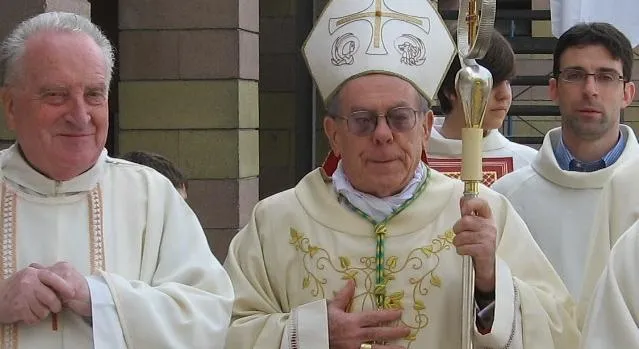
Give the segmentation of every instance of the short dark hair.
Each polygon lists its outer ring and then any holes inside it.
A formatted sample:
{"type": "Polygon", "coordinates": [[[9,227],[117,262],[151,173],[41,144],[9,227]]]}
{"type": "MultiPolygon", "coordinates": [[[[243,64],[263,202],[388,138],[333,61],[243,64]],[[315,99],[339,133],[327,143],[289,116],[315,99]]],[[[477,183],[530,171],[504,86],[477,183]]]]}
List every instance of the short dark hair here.
{"type": "MultiPolygon", "coordinates": [[[[494,87],[505,80],[511,80],[515,74],[515,55],[510,44],[504,36],[495,29],[493,29],[491,35],[490,47],[483,58],[476,61],[481,65],[489,70],[492,74],[494,87]]],[[[442,112],[446,115],[452,111],[452,102],[447,96],[451,94],[456,95],[455,82],[456,74],[461,68],[459,58],[456,54],[450,66],[448,71],[437,94],[442,112]]],[[[457,28],[455,24],[451,30],[452,36],[456,42],[457,28]]]]}
{"type": "Polygon", "coordinates": [[[133,151],[122,155],[120,158],[129,161],[149,167],[154,169],[170,180],[174,187],[178,189],[182,187],[186,189],[188,188],[188,181],[185,175],[167,158],[161,155],[153,153],[141,151],[133,151]]]}
{"type": "Polygon", "coordinates": [[[560,59],[562,54],[568,49],[572,47],[596,45],[600,45],[607,49],[607,50],[614,59],[621,61],[622,65],[624,81],[629,81],[632,75],[633,57],[633,53],[631,44],[627,37],[611,24],[598,22],[591,23],[581,23],[572,27],[561,35],[558,40],[553,55],[553,74],[556,78],[560,71],[560,59]]]}

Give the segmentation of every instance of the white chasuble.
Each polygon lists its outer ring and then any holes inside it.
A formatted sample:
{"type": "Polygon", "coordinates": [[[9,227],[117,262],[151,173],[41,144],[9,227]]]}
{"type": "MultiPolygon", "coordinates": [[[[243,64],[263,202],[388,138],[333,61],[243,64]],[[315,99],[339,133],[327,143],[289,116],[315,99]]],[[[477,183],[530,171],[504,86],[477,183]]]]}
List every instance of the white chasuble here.
{"type": "Polygon", "coordinates": [[[639,222],[635,222],[619,239],[610,252],[610,258],[600,277],[592,296],[592,300],[589,306],[583,330],[582,342],[580,348],[587,349],[612,348],[639,348],[639,278],[637,274],[637,265],[639,261],[639,222]]]}
{"type": "Polygon", "coordinates": [[[625,232],[639,219],[639,190],[637,178],[639,171],[639,157],[634,156],[619,167],[612,175],[602,190],[601,196],[590,230],[591,238],[587,261],[585,268],[586,274],[584,278],[581,302],[578,303],[578,324],[582,326],[587,308],[590,304],[593,290],[603,271],[609,258],[611,249],[625,232]]]}
{"type": "MultiPolygon", "coordinates": [[[[376,261],[376,240],[373,224],[340,204],[331,181],[320,169],[308,174],[294,189],[277,194],[258,203],[248,224],[233,240],[225,265],[235,285],[236,301],[226,348],[298,348],[311,349],[328,347],[328,334],[326,302],[351,279],[356,283],[356,291],[349,310],[357,312],[376,309],[375,283],[376,261]]],[[[457,349],[461,346],[461,259],[452,244],[454,234],[451,229],[459,217],[459,202],[464,184],[431,170],[424,191],[408,206],[387,223],[383,265],[386,287],[383,308],[403,310],[401,323],[411,329],[411,335],[395,343],[414,349],[424,348],[457,349]]],[[[578,336],[574,320],[574,307],[566,289],[531,237],[522,221],[503,197],[483,186],[479,196],[489,201],[497,225],[496,308],[492,331],[485,335],[475,333],[476,347],[503,348],[568,348],[577,344],[578,336]]]]}
{"type": "MultiPolygon", "coordinates": [[[[554,153],[561,136],[561,128],[556,128],[548,132],[536,158],[530,166],[505,176],[494,184],[491,188],[505,196],[524,220],[535,240],[560,276],[570,292],[579,309],[585,308],[591,289],[583,286],[590,279],[596,281],[602,269],[609,251],[610,245],[598,244],[596,250],[589,254],[589,247],[602,236],[593,230],[593,224],[597,226],[604,215],[596,210],[604,188],[616,172],[639,154],[639,147],[633,130],[626,125],[621,125],[620,129],[626,141],[623,152],[617,161],[609,166],[594,172],[567,171],[560,168],[554,153]],[[598,268],[588,266],[593,258],[597,260],[603,259],[598,268]]],[[[578,310],[578,322],[582,317],[582,312],[578,310]]]]}
{"type": "Polygon", "coordinates": [[[97,282],[105,291],[100,295],[91,292],[93,319],[84,319],[66,308],[56,316],[49,316],[37,324],[29,326],[21,323],[1,326],[0,349],[129,348],[223,348],[231,313],[233,290],[227,274],[212,254],[197,218],[168,180],[151,168],[108,157],[105,150],[93,168],[72,180],[61,182],[51,180],[32,169],[20,155],[16,145],[0,153],[0,172],[2,180],[0,271],[4,280],[33,263],[49,266],[61,261],[68,262],[92,283],[97,282]],[[116,328],[121,338],[108,338],[108,328],[116,328]]]}

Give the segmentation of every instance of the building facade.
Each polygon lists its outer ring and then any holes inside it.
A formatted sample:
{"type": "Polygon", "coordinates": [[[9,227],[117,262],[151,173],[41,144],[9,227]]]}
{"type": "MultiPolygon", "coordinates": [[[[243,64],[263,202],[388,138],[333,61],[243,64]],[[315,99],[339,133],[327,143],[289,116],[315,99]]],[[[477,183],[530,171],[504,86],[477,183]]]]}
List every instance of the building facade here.
{"type": "MultiPolygon", "coordinates": [[[[323,108],[300,53],[305,38],[327,0],[183,0],[91,0],[0,0],[0,36],[4,37],[18,22],[41,12],[59,10],[79,13],[89,16],[103,29],[117,49],[117,67],[110,95],[110,130],[108,149],[113,156],[132,150],[147,150],[165,155],[186,172],[190,180],[189,201],[201,221],[213,250],[220,260],[225,257],[229,241],[248,220],[254,205],[259,199],[293,186],[304,175],[321,163],[328,150],[322,128],[323,108]]],[[[517,55],[517,77],[513,82],[514,104],[501,132],[517,141],[534,145],[540,142],[546,131],[559,125],[558,110],[548,98],[546,85],[552,69],[553,40],[550,28],[549,0],[499,0],[496,25],[511,41],[517,55]]],[[[455,19],[458,0],[439,0],[436,4],[444,19],[455,19]]],[[[639,126],[639,106],[634,103],[624,114],[624,122],[634,127],[639,126]]],[[[0,145],[12,144],[13,135],[2,125],[0,129],[0,145]]]]}

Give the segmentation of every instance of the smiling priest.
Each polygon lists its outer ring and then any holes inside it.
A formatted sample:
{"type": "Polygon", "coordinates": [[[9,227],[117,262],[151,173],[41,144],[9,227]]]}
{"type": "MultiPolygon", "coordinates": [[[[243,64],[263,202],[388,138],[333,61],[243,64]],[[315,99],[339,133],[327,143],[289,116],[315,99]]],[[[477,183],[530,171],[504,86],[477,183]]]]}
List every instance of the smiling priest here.
{"type": "Polygon", "coordinates": [[[222,348],[230,317],[233,293],[228,275],[212,254],[197,218],[167,178],[150,168],[109,157],[104,147],[108,128],[108,89],[114,62],[112,46],[98,28],[87,19],[74,14],[52,12],[38,15],[20,24],[3,42],[0,52],[0,73],[4,111],[9,127],[16,132],[17,143],[0,153],[0,274],[0,349],[41,349],[85,348],[106,349],[141,348],[222,348]]]}

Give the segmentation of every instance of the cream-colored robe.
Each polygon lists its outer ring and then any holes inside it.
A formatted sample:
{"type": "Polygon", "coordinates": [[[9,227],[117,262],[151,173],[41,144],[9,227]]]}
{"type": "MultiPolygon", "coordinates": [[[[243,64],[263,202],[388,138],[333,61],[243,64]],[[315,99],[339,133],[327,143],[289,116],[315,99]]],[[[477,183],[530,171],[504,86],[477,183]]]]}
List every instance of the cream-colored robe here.
{"type": "Polygon", "coordinates": [[[639,348],[639,275],[636,270],[639,263],[639,222],[632,225],[628,231],[622,235],[611,251],[608,263],[595,289],[583,330],[581,349],[612,349],[639,348]]]}
{"type": "Polygon", "coordinates": [[[639,219],[639,183],[638,179],[639,169],[639,157],[625,163],[616,170],[602,191],[601,196],[591,229],[591,240],[586,267],[586,272],[582,289],[582,298],[578,305],[578,318],[579,326],[583,325],[585,314],[590,302],[593,290],[605,267],[610,254],[610,250],[615,244],[619,238],[633,223],[639,219]]]}
{"type": "Polygon", "coordinates": [[[603,186],[608,182],[615,171],[627,161],[639,156],[639,147],[633,130],[625,125],[620,125],[626,141],[622,155],[614,164],[598,171],[588,172],[565,171],[560,168],[553,152],[561,136],[561,128],[556,128],[548,132],[536,158],[531,165],[507,175],[495,182],[491,188],[505,196],[524,220],[534,238],[553,265],[577,303],[582,301],[582,287],[587,271],[588,249],[593,238],[590,233],[603,186]]]}
{"type": "MultiPolygon", "coordinates": [[[[236,295],[232,323],[227,342],[227,349],[328,348],[326,300],[343,287],[349,278],[357,282],[352,312],[374,309],[375,239],[371,224],[339,203],[330,179],[319,169],[309,174],[293,189],[277,194],[258,203],[248,225],[233,239],[225,265],[234,284],[236,295]]],[[[387,297],[390,305],[404,309],[402,321],[412,329],[411,337],[398,342],[410,348],[459,349],[461,333],[461,259],[452,245],[452,226],[460,218],[459,201],[463,191],[463,183],[449,178],[433,170],[426,189],[415,201],[388,223],[385,269],[394,279],[388,283],[387,297]]],[[[574,319],[574,306],[564,286],[528,232],[523,222],[504,198],[483,186],[480,195],[491,204],[498,231],[496,309],[492,332],[487,335],[475,334],[477,348],[522,347],[522,324],[524,348],[572,348],[577,346],[578,334],[574,319]]]]}
{"type": "MultiPolygon", "coordinates": [[[[67,309],[58,315],[58,330],[53,332],[51,315],[33,327],[22,324],[2,326],[0,333],[0,349],[93,348],[94,330],[115,324],[99,323],[96,312],[113,302],[117,317],[115,321],[128,348],[221,348],[227,331],[233,299],[233,290],[227,274],[211,253],[201,227],[195,215],[166,178],[149,168],[108,157],[105,150],[93,168],[70,181],[60,182],[48,179],[31,168],[20,155],[15,145],[0,153],[2,218],[0,270],[4,279],[34,262],[51,265],[59,261],[68,261],[81,273],[105,284],[112,299],[95,299],[93,326],[67,309]]],[[[118,338],[113,338],[111,348],[119,348],[118,338]]],[[[102,345],[110,339],[101,338],[102,345]]]]}

